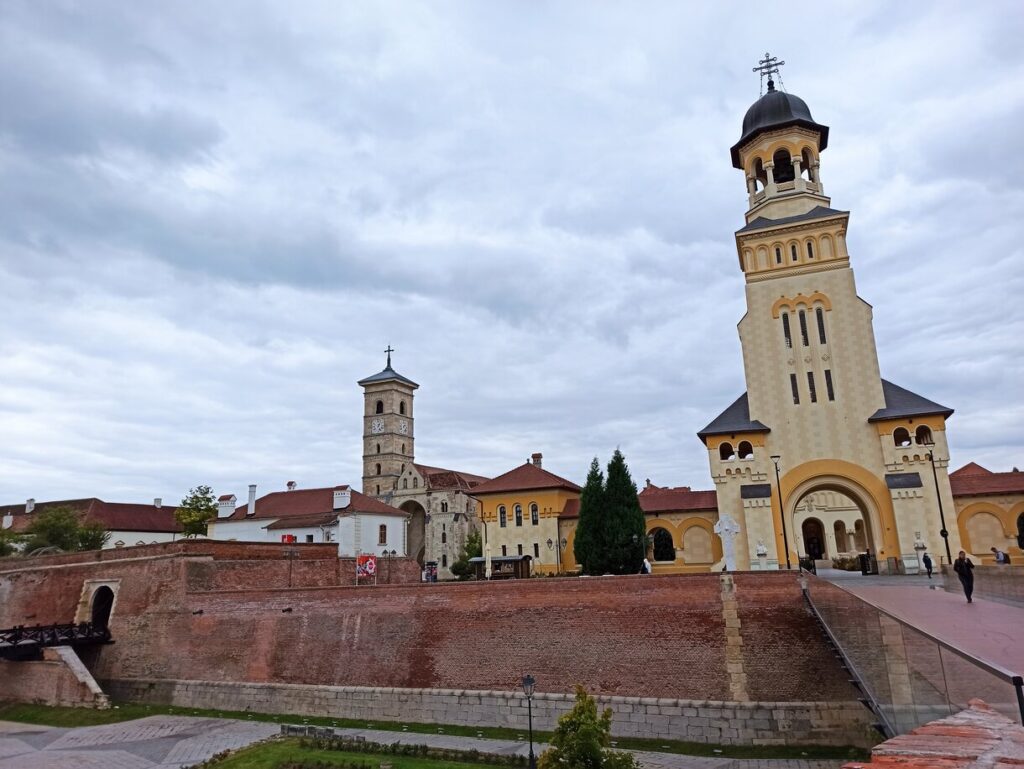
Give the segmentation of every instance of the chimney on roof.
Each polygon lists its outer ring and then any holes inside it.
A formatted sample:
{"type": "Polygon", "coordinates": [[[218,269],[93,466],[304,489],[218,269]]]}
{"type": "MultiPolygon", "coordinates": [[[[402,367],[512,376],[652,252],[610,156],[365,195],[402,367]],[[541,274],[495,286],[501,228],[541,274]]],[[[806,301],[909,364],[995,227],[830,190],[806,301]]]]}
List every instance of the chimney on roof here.
{"type": "Polygon", "coordinates": [[[335,488],[333,492],[333,509],[336,511],[346,509],[351,503],[351,489],[347,486],[335,488]]]}
{"type": "Polygon", "coordinates": [[[649,478],[648,477],[645,481],[645,488],[650,488],[651,486],[651,482],[649,478]]]}
{"type": "Polygon", "coordinates": [[[218,519],[222,519],[227,518],[234,514],[237,500],[236,496],[232,494],[226,494],[218,497],[218,508],[217,515],[218,519]]]}
{"type": "Polygon", "coordinates": [[[35,503],[35,498],[30,498],[26,500],[25,509],[25,513],[31,513],[34,511],[35,503]]]}
{"type": "Polygon", "coordinates": [[[538,468],[542,468],[542,453],[537,452],[531,455],[531,460],[532,464],[538,468]]]}
{"type": "Polygon", "coordinates": [[[154,498],[154,507],[159,509],[162,505],[162,498],[154,498]]]}
{"type": "Polygon", "coordinates": [[[256,500],[256,484],[250,484],[248,488],[249,492],[248,499],[248,503],[246,512],[246,516],[250,517],[255,514],[256,500]]]}
{"type": "Polygon", "coordinates": [[[297,483],[293,480],[291,480],[286,483],[286,487],[288,491],[293,491],[297,488],[297,483]]]}
{"type": "Polygon", "coordinates": [[[6,513],[0,521],[0,529],[10,529],[13,525],[13,515],[10,513],[6,513]]]}

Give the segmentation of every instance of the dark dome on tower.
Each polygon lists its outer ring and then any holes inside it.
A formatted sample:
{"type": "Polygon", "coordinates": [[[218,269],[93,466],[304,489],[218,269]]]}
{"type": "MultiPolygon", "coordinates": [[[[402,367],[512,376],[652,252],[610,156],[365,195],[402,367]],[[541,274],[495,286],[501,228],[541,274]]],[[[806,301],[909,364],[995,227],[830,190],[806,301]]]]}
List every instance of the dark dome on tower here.
{"type": "Polygon", "coordinates": [[[731,149],[734,168],[741,168],[738,149],[762,132],[792,125],[804,126],[819,133],[819,149],[826,149],[828,140],[828,127],[815,122],[805,101],[797,96],[781,91],[775,90],[773,81],[769,80],[767,92],[751,105],[743,119],[741,138],[731,149]]]}

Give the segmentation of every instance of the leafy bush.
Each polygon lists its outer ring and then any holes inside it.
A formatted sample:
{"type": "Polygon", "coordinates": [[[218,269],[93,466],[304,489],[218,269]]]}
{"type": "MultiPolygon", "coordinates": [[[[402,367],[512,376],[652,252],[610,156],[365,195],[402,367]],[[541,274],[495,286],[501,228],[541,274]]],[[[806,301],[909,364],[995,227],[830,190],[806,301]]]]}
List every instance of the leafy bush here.
{"type": "Polygon", "coordinates": [[[847,571],[859,571],[861,567],[858,556],[854,555],[852,556],[840,556],[832,558],[832,565],[835,569],[847,571]]]}

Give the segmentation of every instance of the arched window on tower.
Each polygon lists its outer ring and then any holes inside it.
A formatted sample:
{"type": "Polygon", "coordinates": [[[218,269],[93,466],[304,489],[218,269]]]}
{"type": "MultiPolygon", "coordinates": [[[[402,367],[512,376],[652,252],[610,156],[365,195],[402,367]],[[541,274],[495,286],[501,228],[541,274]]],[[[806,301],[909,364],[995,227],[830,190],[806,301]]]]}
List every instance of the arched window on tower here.
{"type": "Polygon", "coordinates": [[[806,246],[807,255],[808,259],[814,259],[813,243],[811,241],[807,241],[806,246]]]}
{"type": "Polygon", "coordinates": [[[405,405],[404,401],[400,401],[400,405],[399,412],[403,416],[406,412],[405,405]]]}
{"type": "Polygon", "coordinates": [[[375,408],[375,414],[384,414],[384,404],[382,400],[377,400],[375,408]]]}
{"type": "Polygon", "coordinates": [[[762,160],[758,157],[754,162],[753,173],[756,185],[756,189],[763,190],[767,184],[767,175],[762,160]]]}
{"type": "Polygon", "coordinates": [[[795,262],[798,261],[799,257],[797,245],[794,243],[790,245],[791,256],[791,260],[795,262]]]}
{"type": "Polygon", "coordinates": [[[753,448],[751,443],[747,441],[741,441],[737,448],[737,457],[742,460],[751,459],[753,458],[753,448]]]}
{"type": "Polygon", "coordinates": [[[802,345],[805,347],[809,347],[809,341],[807,325],[806,314],[804,310],[800,310],[798,314],[799,318],[799,322],[802,341],[802,345]]]}
{"type": "Polygon", "coordinates": [[[506,507],[502,505],[498,509],[499,525],[502,529],[507,526],[507,514],[506,507]]]}
{"type": "Polygon", "coordinates": [[[906,447],[911,445],[911,440],[909,432],[906,428],[901,427],[894,430],[893,437],[894,445],[898,447],[906,447]]]}
{"type": "Polygon", "coordinates": [[[827,344],[824,317],[824,313],[822,307],[816,307],[815,312],[820,344],[827,344]]]}
{"type": "Polygon", "coordinates": [[[446,501],[442,501],[444,502],[441,502],[441,512],[443,513],[447,513],[448,511],[448,504],[446,501]]]}
{"type": "Polygon", "coordinates": [[[785,344],[786,348],[792,348],[792,343],[789,313],[783,311],[782,316],[782,324],[784,335],[785,344]]]}
{"type": "Polygon", "coordinates": [[[380,476],[382,469],[382,467],[380,463],[376,463],[376,474],[380,476]]]}
{"type": "Polygon", "coordinates": [[[812,167],[813,163],[813,159],[808,148],[804,148],[801,153],[802,165],[801,175],[808,181],[816,181],[813,177],[813,171],[812,167]]]}
{"type": "Polygon", "coordinates": [[[735,455],[732,444],[728,442],[723,442],[719,448],[720,460],[727,461],[733,459],[735,455]]]}
{"type": "Polygon", "coordinates": [[[774,250],[775,252],[775,262],[777,265],[782,264],[782,254],[781,247],[776,246],[774,250]]]}
{"type": "Polygon", "coordinates": [[[932,434],[930,428],[926,425],[919,425],[915,433],[915,440],[918,445],[931,445],[934,443],[932,434]]]}
{"type": "Polygon", "coordinates": [[[787,149],[778,149],[773,156],[774,170],[773,174],[775,182],[778,184],[795,181],[795,173],[790,154],[787,149]]]}
{"type": "Polygon", "coordinates": [[[376,453],[378,453],[378,455],[381,451],[381,446],[378,442],[376,445],[376,453]]]}

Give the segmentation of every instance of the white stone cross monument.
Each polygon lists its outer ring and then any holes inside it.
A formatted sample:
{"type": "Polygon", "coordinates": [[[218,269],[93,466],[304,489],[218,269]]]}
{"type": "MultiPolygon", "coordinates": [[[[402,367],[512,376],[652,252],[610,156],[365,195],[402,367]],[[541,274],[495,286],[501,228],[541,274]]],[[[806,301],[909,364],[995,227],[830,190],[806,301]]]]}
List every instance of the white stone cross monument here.
{"type": "Polygon", "coordinates": [[[734,571],[736,567],[734,538],[740,533],[740,528],[737,522],[727,513],[722,513],[714,527],[714,532],[721,538],[723,549],[723,554],[727,571],[734,571]]]}

